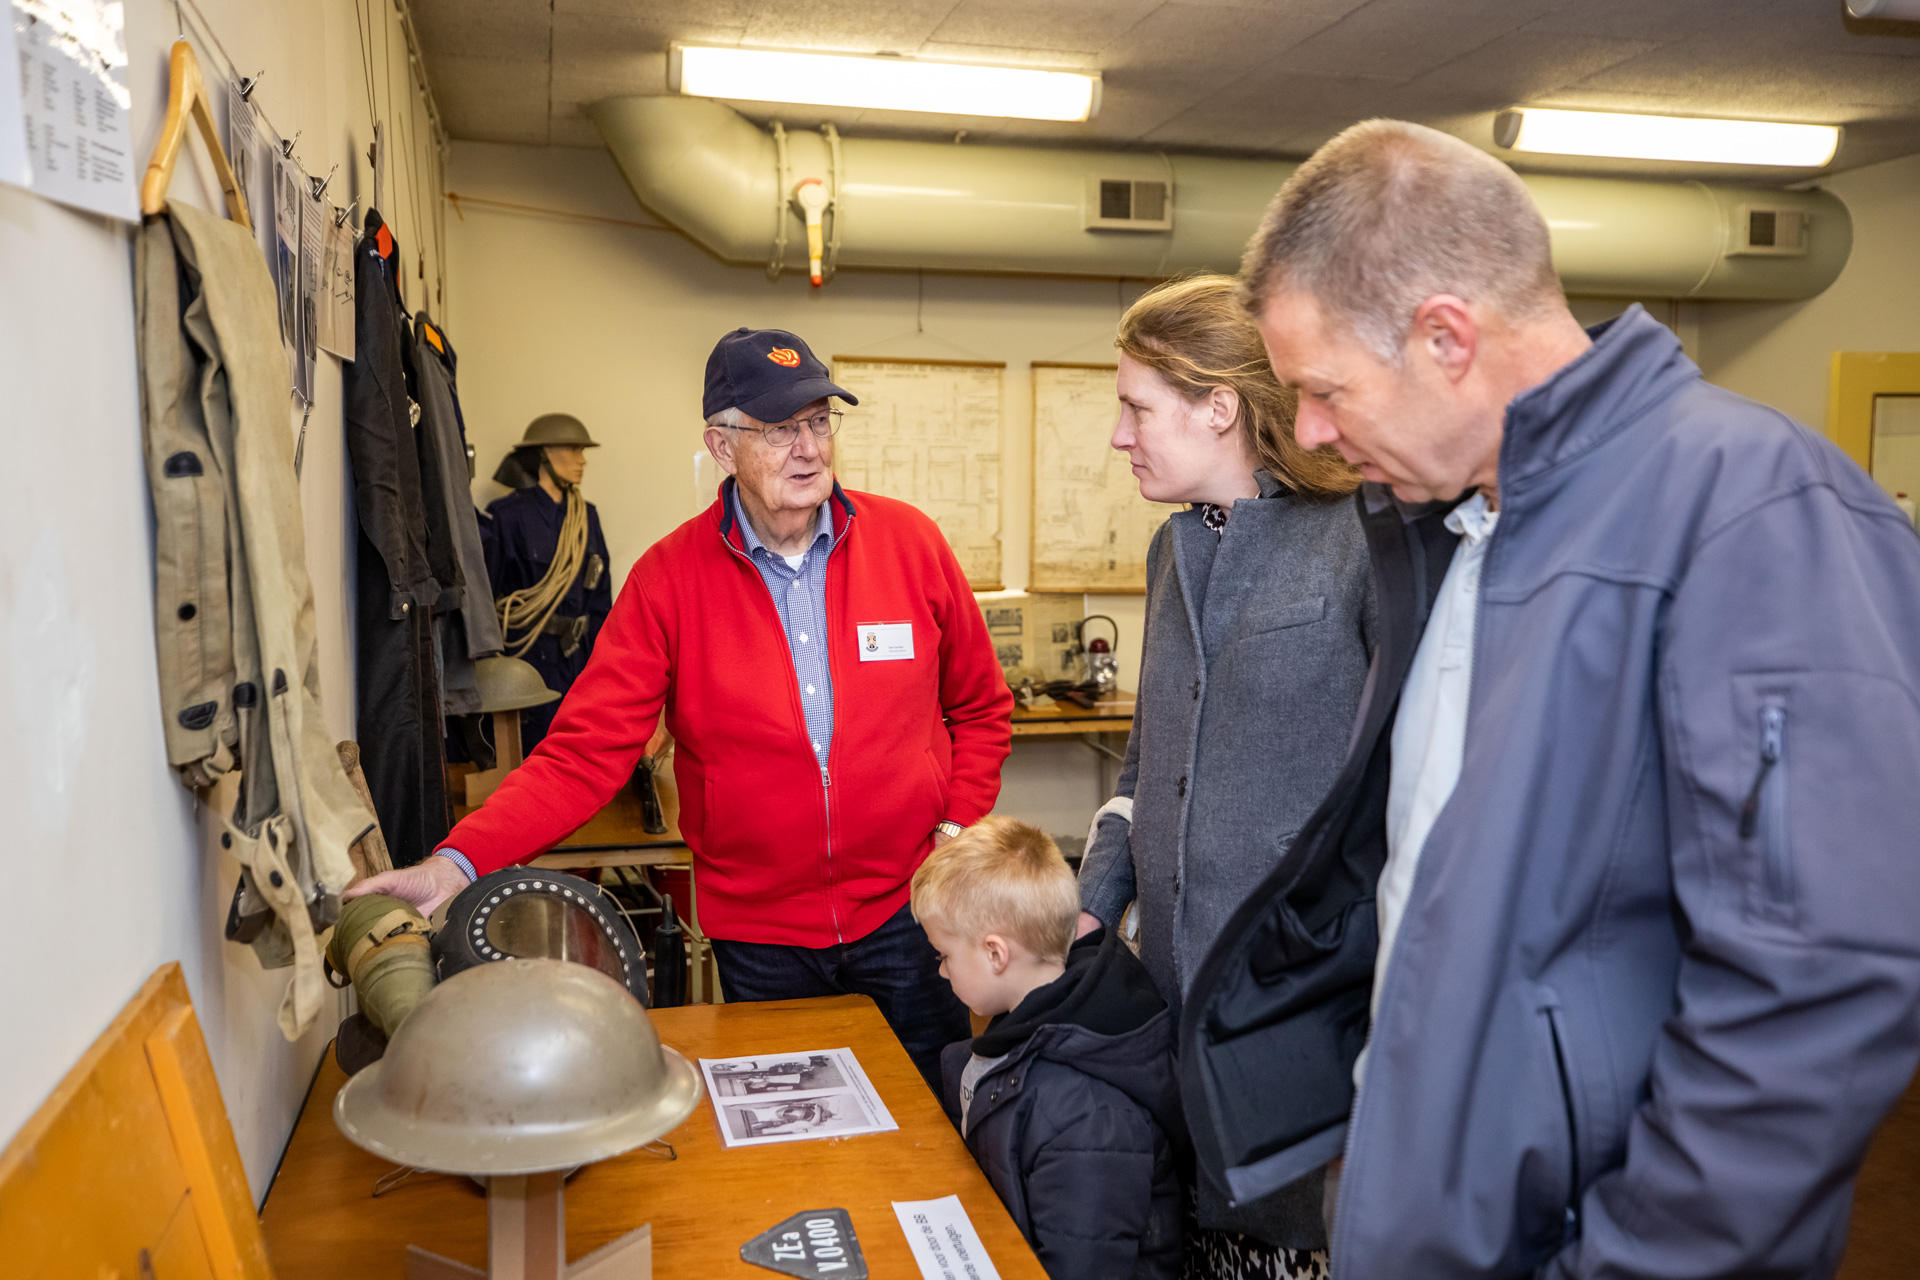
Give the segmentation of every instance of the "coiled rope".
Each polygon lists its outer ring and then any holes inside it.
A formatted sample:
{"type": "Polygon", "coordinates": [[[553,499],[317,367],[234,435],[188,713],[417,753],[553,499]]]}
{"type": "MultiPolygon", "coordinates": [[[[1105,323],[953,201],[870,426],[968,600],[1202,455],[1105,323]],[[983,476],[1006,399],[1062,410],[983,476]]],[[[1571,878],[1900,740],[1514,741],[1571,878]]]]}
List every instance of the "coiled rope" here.
{"type": "Polygon", "coordinates": [[[559,534],[554,557],[546,574],[535,585],[497,598],[496,607],[504,641],[511,657],[521,658],[535,643],[580,573],[585,561],[588,535],[587,506],[576,485],[566,485],[567,508],[559,534]],[[526,628],[525,638],[516,646],[510,632],[526,628]]]}

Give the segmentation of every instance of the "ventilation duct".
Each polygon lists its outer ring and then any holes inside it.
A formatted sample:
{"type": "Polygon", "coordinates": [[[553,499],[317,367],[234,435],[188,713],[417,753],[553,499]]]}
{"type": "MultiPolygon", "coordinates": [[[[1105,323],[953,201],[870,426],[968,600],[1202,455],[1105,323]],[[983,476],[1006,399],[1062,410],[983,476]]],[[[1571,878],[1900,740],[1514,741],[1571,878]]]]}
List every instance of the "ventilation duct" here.
{"type": "MultiPolygon", "coordinates": [[[[725,261],[806,270],[805,222],[787,198],[797,180],[820,178],[835,199],[827,218],[829,260],[851,267],[1153,278],[1201,270],[1232,271],[1269,198],[1295,169],[1295,163],[1201,156],[857,139],[799,131],[764,131],[721,103],[685,97],[626,97],[600,101],[590,112],[640,202],[725,261]],[[1118,213],[1120,184],[1127,184],[1127,214],[1118,213]]],[[[1556,268],[1573,294],[1711,299],[1792,300],[1811,297],[1830,285],[1847,261],[1852,236],[1849,212],[1831,193],[1529,174],[1523,178],[1550,224],[1556,268]],[[1797,253],[1756,252],[1754,211],[1797,228],[1797,253]]]]}

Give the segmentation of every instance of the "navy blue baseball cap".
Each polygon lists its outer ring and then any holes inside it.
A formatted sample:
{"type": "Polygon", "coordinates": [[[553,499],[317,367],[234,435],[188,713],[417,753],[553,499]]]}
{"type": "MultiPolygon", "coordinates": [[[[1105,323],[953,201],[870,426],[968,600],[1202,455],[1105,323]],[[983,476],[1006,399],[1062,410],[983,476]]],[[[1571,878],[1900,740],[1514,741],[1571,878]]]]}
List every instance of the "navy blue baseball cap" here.
{"type": "Polygon", "coordinates": [[[709,418],[729,408],[736,408],[760,422],[783,422],[808,403],[832,396],[856,405],[858,399],[831,381],[827,367],[815,357],[805,342],[789,331],[773,329],[754,330],[742,327],[725,335],[714,348],[707,363],[702,416],[709,418]]]}

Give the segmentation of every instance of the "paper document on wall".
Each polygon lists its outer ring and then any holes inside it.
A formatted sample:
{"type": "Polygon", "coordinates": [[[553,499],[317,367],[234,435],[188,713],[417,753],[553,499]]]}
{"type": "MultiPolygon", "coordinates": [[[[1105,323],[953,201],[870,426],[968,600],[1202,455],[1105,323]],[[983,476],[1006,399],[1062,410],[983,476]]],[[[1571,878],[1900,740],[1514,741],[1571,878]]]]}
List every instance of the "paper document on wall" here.
{"type": "Polygon", "coordinates": [[[325,250],[322,272],[322,286],[325,296],[322,302],[318,341],[321,348],[345,360],[355,359],[354,232],[340,212],[329,207],[324,230],[325,250]]]}
{"type": "Polygon", "coordinates": [[[304,399],[311,403],[314,392],[314,374],[317,361],[320,310],[324,302],[323,273],[325,246],[325,229],[329,221],[325,204],[311,192],[312,182],[303,175],[300,179],[301,193],[301,228],[298,299],[299,313],[299,353],[297,387],[304,399]]]}
{"type": "Polygon", "coordinates": [[[277,291],[281,337],[288,357],[291,383],[297,381],[299,264],[301,188],[303,184],[299,168],[291,159],[276,153],[270,158],[273,197],[271,222],[274,229],[270,264],[277,291]]]}
{"type": "Polygon", "coordinates": [[[820,1138],[838,1138],[899,1128],[849,1048],[766,1054],[700,1062],[726,1147],[737,1147],[820,1138]]]}
{"type": "MultiPolygon", "coordinates": [[[[29,188],[32,180],[32,168],[27,149],[25,120],[20,75],[20,59],[16,56],[0,57],[0,181],[29,188]]],[[[14,47],[10,45],[3,52],[14,54],[14,47]]],[[[6,13],[10,21],[14,16],[10,8],[6,13]]]]}
{"type": "Polygon", "coordinates": [[[229,79],[227,90],[228,122],[228,159],[245,202],[256,239],[271,266],[275,257],[272,175],[272,149],[253,107],[242,92],[238,81],[229,79]]]}
{"type": "Polygon", "coordinates": [[[860,401],[845,410],[845,426],[835,445],[836,474],[848,490],[871,492],[911,503],[934,520],[948,540],[973,590],[996,590],[1003,585],[1000,482],[1003,431],[1002,394],[1003,367],[999,364],[895,360],[877,357],[834,356],[833,379],[860,401]]]}
{"type": "Polygon", "coordinates": [[[999,1275],[956,1194],[938,1200],[891,1202],[924,1280],[999,1280],[999,1275]]]}
{"type": "Polygon", "coordinates": [[[1139,591],[1145,588],[1147,552],[1154,534],[1178,506],[1148,501],[1142,496],[1127,453],[1111,448],[1110,439],[1118,413],[1114,366],[1033,363],[1033,474],[1036,478],[1031,535],[1030,590],[1065,592],[1139,591]]]}
{"type": "Polygon", "coordinates": [[[11,10],[26,147],[34,190],[50,199],[120,219],[138,221],[137,173],[132,150],[123,3],[104,0],[12,0],[11,10]]]}

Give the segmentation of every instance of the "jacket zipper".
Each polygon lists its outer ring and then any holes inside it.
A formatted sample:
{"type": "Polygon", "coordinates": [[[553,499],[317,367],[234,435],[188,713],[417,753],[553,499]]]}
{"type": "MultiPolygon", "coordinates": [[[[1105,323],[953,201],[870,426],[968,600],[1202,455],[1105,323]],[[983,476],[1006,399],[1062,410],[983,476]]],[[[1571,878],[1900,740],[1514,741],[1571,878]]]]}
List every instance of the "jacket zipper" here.
{"type": "MultiPolygon", "coordinates": [[[[845,941],[834,891],[833,838],[832,831],[832,799],[830,765],[834,744],[829,741],[829,761],[820,765],[823,809],[826,822],[826,844],[827,898],[829,912],[837,944],[845,941]]],[[[823,612],[829,608],[830,580],[827,576],[833,566],[833,557],[851,531],[851,515],[847,527],[830,545],[826,569],[823,573],[823,612]]],[[[834,649],[831,639],[834,623],[830,616],[824,619],[821,640],[826,652],[824,658],[831,679],[835,675],[830,662],[834,649]]],[[[832,687],[832,698],[836,704],[842,683],[835,677],[832,687]]],[[[835,728],[839,727],[837,705],[835,711],[835,728]]]]}
{"type": "MultiPolygon", "coordinates": [[[[836,944],[845,942],[834,892],[831,781],[829,764],[820,764],[819,769],[825,825],[826,899],[836,944]]],[[[748,556],[735,546],[723,530],[720,534],[724,546],[759,578],[759,571],[748,556]]],[[[833,541],[828,552],[828,566],[850,532],[853,515],[849,514],[848,524],[833,541]]],[[[798,677],[789,663],[788,673],[792,678],[790,686],[795,707],[799,709],[804,724],[804,709],[799,700],[798,677]]],[[[831,677],[831,620],[827,619],[821,639],[827,651],[826,663],[831,677]]],[[[823,579],[823,597],[827,585],[823,579]]],[[[832,750],[829,746],[829,763],[832,750]]]]}
{"type": "Polygon", "coordinates": [[[1549,1006],[1544,1012],[1547,1019],[1566,1119],[1569,1145],[1569,1178],[1567,1199],[1564,1210],[1562,1249],[1581,1235],[1581,1217],[1579,1205],[1581,1190],[1580,1134],[1570,1074],[1557,1009],[1549,1006]]]}
{"type": "Polygon", "coordinates": [[[1740,812],[1739,833],[1743,841],[1761,833],[1763,839],[1764,881],[1767,897],[1774,903],[1784,903],[1791,895],[1790,870],[1788,866],[1784,826],[1783,782],[1777,782],[1773,788],[1773,803],[1768,804],[1767,782],[1777,769],[1784,776],[1784,739],[1786,724],[1786,708],[1769,703],[1760,710],[1760,757],[1758,769],[1740,812]],[[1761,832],[1763,818],[1766,830],[1761,832]]]}

